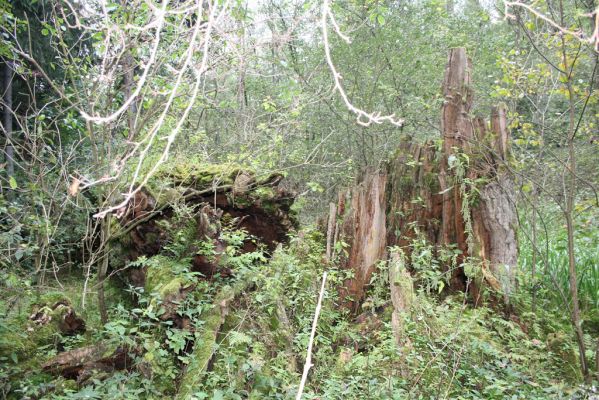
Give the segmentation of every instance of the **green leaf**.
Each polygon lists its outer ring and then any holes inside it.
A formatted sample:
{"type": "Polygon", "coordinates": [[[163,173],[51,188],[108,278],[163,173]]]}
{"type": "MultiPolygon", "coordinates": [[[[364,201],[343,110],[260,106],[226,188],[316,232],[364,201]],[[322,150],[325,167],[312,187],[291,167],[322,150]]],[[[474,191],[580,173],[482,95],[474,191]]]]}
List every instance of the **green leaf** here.
{"type": "Polygon", "coordinates": [[[10,188],[14,190],[18,188],[18,185],[16,180],[12,175],[9,180],[9,182],[10,188]]]}

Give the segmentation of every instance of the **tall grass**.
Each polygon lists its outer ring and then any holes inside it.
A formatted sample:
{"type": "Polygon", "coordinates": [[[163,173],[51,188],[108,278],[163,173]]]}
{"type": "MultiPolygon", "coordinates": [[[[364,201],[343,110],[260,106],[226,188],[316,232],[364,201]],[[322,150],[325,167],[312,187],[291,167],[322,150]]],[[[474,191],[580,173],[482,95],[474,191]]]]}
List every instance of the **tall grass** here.
{"type": "MultiPolygon", "coordinates": [[[[567,232],[563,226],[554,226],[548,228],[548,235],[542,235],[538,238],[536,264],[536,273],[533,281],[547,289],[551,296],[555,296],[555,301],[562,302],[561,296],[558,291],[549,289],[556,289],[557,284],[569,301],[569,277],[567,239],[567,232]]],[[[583,311],[599,310],[599,228],[593,223],[576,230],[575,239],[575,262],[578,281],[579,297],[583,311]]],[[[519,262],[520,270],[529,276],[532,272],[533,254],[533,248],[530,238],[530,227],[528,223],[524,223],[520,229],[527,231],[520,235],[519,254],[519,262]]]]}

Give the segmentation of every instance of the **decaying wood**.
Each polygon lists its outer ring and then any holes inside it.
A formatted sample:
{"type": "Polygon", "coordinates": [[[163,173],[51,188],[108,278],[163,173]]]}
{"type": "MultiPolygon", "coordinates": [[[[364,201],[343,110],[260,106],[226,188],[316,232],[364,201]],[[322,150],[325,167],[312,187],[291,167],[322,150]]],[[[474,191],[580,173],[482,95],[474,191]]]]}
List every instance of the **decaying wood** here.
{"type": "MultiPolygon", "coordinates": [[[[204,214],[219,214],[218,220],[222,217],[237,221],[237,227],[245,229],[249,234],[257,238],[272,251],[277,244],[286,242],[288,231],[298,225],[290,210],[294,200],[294,194],[278,187],[283,177],[279,174],[273,174],[259,181],[249,172],[239,171],[232,184],[224,184],[216,179],[212,184],[203,182],[199,183],[194,179],[169,178],[174,186],[171,191],[179,194],[176,202],[182,202],[190,206],[198,206],[203,207],[204,214]],[[259,191],[265,189],[270,190],[266,196],[259,191]],[[206,211],[206,205],[212,208],[211,212],[206,211]]],[[[173,217],[173,204],[167,202],[159,203],[148,190],[142,189],[135,196],[132,202],[122,212],[121,224],[125,233],[130,236],[133,246],[130,258],[134,259],[141,255],[151,256],[159,253],[163,247],[169,240],[168,233],[160,226],[159,221],[173,217]]],[[[254,251],[256,246],[253,242],[248,240],[245,251],[254,251]]]]}
{"type": "Polygon", "coordinates": [[[509,135],[505,106],[501,105],[492,109],[489,132],[484,118],[470,116],[473,101],[471,63],[462,47],[450,50],[443,86],[444,103],[441,110],[441,124],[442,144],[439,149],[431,142],[420,144],[409,139],[402,141],[396,155],[377,176],[389,176],[387,181],[380,180],[373,186],[373,174],[366,174],[364,178],[350,193],[347,205],[339,200],[337,213],[342,219],[342,240],[346,240],[349,257],[341,267],[353,269],[355,277],[346,282],[341,295],[350,299],[344,304],[356,312],[367,285],[373,265],[383,257],[386,246],[398,246],[405,254],[407,268],[410,268],[411,244],[416,237],[423,237],[439,252],[443,249],[457,249],[455,264],[443,266],[448,274],[450,290],[469,290],[475,304],[480,300],[483,285],[502,293],[506,304],[514,290],[517,253],[515,210],[513,185],[502,165],[509,159],[509,135]],[[467,276],[462,265],[467,262],[480,263],[477,276],[467,276]],[[380,237],[384,225],[386,237],[380,237]],[[385,213],[375,214],[380,207],[385,213]],[[386,196],[376,196],[384,191],[386,196]]]}
{"type": "Polygon", "coordinates": [[[405,335],[403,321],[404,315],[410,314],[412,305],[414,298],[413,283],[412,278],[406,266],[405,260],[405,256],[401,250],[390,254],[389,269],[389,278],[391,298],[393,306],[392,319],[392,327],[396,342],[399,347],[410,346],[409,338],[405,335]]]}
{"type": "MultiPolygon", "coordinates": [[[[346,211],[342,228],[342,240],[348,244],[348,256],[342,260],[342,268],[351,269],[354,273],[353,278],[347,280],[341,290],[340,296],[343,303],[355,312],[357,311],[363,296],[365,287],[368,283],[378,261],[384,258],[386,238],[385,188],[387,179],[386,173],[379,171],[371,171],[366,173],[360,184],[356,185],[351,192],[350,204],[346,211]]],[[[345,208],[340,206],[339,209],[345,208]]]]}
{"type": "Polygon", "coordinates": [[[196,331],[195,340],[189,363],[185,368],[182,374],[176,399],[185,400],[192,398],[195,389],[202,382],[204,375],[211,367],[216,348],[216,341],[227,316],[229,314],[231,302],[241,293],[248,289],[252,284],[251,282],[239,281],[233,286],[225,286],[221,290],[215,297],[214,303],[212,308],[204,319],[204,324],[196,331]]]}
{"type": "Polygon", "coordinates": [[[59,354],[41,366],[47,372],[62,376],[68,379],[75,379],[79,382],[83,382],[98,372],[110,372],[116,370],[121,370],[130,368],[133,364],[132,359],[126,346],[111,347],[103,342],[97,344],[64,352],[59,354]]]}
{"type": "Polygon", "coordinates": [[[387,203],[387,246],[398,246],[404,249],[408,258],[410,253],[410,245],[413,239],[422,233],[432,243],[437,243],[439,234],[442,209],[442,197],[439,193],[440,189],[438,175],[435,146],[431,141],[421,145],[405,139],[401,144],[397,156],[388,164],[387,203]]]}
{"type": "Polygon", "coordinates": [[[337,215],[337,206],[332,201],[329,205],[329,215],[327,225],[327,232],[326,253],[326,257],[327,261],[330,261],[332,257],[332,253],[334,248],[335,242],[336,221],[337,215]]]}
{"type": "Polygon", "coordinates": [[[294,342],[294,334],[292,325],[290,321],[285,307],[281,299],[277,299],[276,303],[277,307],[276,311],[278,320],[280,325],[279,331],[283,337],[285,346],[285,350],[289,361],[288,365],[289,371],[294,373],[298,371],[298,363],[293,346],[294,342]]]}
{"type": "Polygon", "coordinates": [[[50,305],[34,305],[31,315],[29,317],[30,325],[30,329],[35,330],[39,326],[46,325],[50,323],[54,323],[58,329],[59,332],[65,335],[72,335],[84,332],[86,328],[85,322],[81,317],[77,315],[75,311],[69,302],[65,300],[62,300],[50,305]]]}
{"type": "Polygon", "coordinates": [[[493,108],[491,116],[491,127],[492,131],[495,135],[494,147],[497,156],[501,161],[506,161],[509,150],[509,132],[507,126],[506,110],[504,105],[500,105],[493,108]]]}

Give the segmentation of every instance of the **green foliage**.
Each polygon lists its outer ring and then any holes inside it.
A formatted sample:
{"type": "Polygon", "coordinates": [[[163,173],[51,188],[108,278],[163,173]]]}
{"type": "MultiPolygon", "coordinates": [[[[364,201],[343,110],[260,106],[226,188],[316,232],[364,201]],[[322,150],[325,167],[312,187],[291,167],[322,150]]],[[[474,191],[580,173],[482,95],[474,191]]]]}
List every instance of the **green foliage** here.
{"type": "MultiPolygon", "coordinates": [[[[525,283],[529,290],[537,290],[541,296],[549,298],[556,306],[562,307],[564,299],[563,295],[570,302],[568,264],[567,235],[563,226],[552,225],[539,230],[536,246],[536,276],[526,275],[525,283]]],[[[577,230],[574,252],[578,274],[578,282],[579,296],[583,312],[593,331],[599,330],[599,322],[596,310],[599,308],[599,262],[597,256],[597,250],[599,246],[599,232],[596,228],[597,210],[590,210],[580,216],[583,221],[577,230]]],[[[523,239],[520,243],[520,252],[519,263],[528,275],[532,272],[533,255],[535,248],[531,240],[531,228],[530,220],[522,222],[523,239]]]]}
{"type": "MultiPolygon", "coordinates": [[[[402,128],[358,125],[332,87],[331,73],[323,62],[322,42],[316,34],[317,6],[311,2],[264,2],[251,7],[235,1],[211,45],[200,95],[182,122],[196,76],[187,72],[156,137],[145,136],[165,107],[175,71],[180,68],[195,11],[180,2],[170,2],[154,65],[132,108],[110,123],[95,124],[81,117],[78,107],[92,115],[108,115],[122,106],[127,94],[126,73],[132,71],[135,86],[150,55],[156,17],[152,2],[107,2],[105,14],[86,4],[80,21],[60,2],[0,0],[0,59],[14,62],[13,98],[16,174],[8,176],[5,162],[0,167],[0,397],[74,399],[86,398],[153,399],[180,397],[228,399],[290,398],[296,395],[322,273],[329,268],[329,281],[318,328],[306,399],[418,398],[495,399],[580,398],[591,395],[576,387],[580,379],[573,332],[565,312],[569,305],[566,238],[555,208],[545,207],[549,196],[562,207],[568,193],[563,190],[566,112],[570,106],[577,120],[574,142],[579,161],[576,197],[576,261],[587,349],[592,349],[599,329],[599,282],[597,218],[595,209],[597,103],[595,52],[568,35],[557,35],[549,25],[524,13],[518,32],[479,3],[363,1],[337,1],[330,4],[341,30],[351,36],[351,46],[332,33],[331,52],[351,102],[368,111],[395,114],[406,120],[402,128]],[[418,235],[409,247],[417,294],[412,311],[404,314],[405,345],[398,349],[390,318],[388,263],[380,262],[369,284],[359,323],[339,307],[338,289],[353,273],[323,261],[323,233],[307,229],[269,255],[264,249],[244,253],[243,245],[255,239],[235,227],[235,220],[224,220],[220,240],[228,245],[218,264],[232,271],[232,277],[207,280],[191,269],[191,259],[198,254],[217,261],[214,242],[197,240],[198,207],[183,205],[182,197],[216,186],[231,186],[242,171],[259,186],[283,170],[290,188],[301,194],[294,207],[305,221],[314,221],[340,187],[351,181],[361,167],[381,165],[407,135],[419,139],[438,137],[438,110],[444,99],[439,89],[448,48],[466,46],[473,62],[473,80],[477,94],[473,115],[499,99],[507,101],[515,155],[503,167],[522,177],[522,198],[541,203],[544,229],[537,231],[536,274],[532,276],[533,250],[529,241],[520,240],[520,292],[513,297],[516,319],[503,319],[495,309],[469,307],[461,294],[445,293],[452,268],[463,268],[469,279],[480,279],[481,268],[475,259],[456,266],[457,249],[434,247],[418,235]],[[157,224],[169,234],[160,254],[130,262],[125,239],[118,247],[100,234],[102,222],[91,215],[120,201],[122,189],[140,181],[161,159],[170,140],[161,140],[181,122],[182,129],[166,161],[146,186],[160,205],[170,204],[169,215],[157,224]],[[128,345],[134,360],[131,370],[97,374],[83,384],[39,372],[40,364],[61,351],[99,342],[128,345]],[[86,320],[87,333],[65,337],[55,329],[64,309],[51,311],[52,322],[44,327],[30,326],[31,305],[52,302],[66,298],[86,320]],[[104,283],[110,322],[101,324],[95,294],[97,265],[108,256],[113,277],[104,283]],[[145,285],[124,290],[125,270],[144,269],[145,285]],[[83,186],[68,194],[75,177],[83,186]],[[31,53],[38,66],[16,51],[31,53]],[[104,54],[122,54],[120,58],[102,60],[104,54]],[[271,35],[277,42],[261,45],[271,35]]],[[[469,208],[476,203],[481,180],[470,180],[466,171],[478,162],[461,153],[448,160],[462,198],[468,233],[472,233],[469,208]]],[[[266,211],[279,212],[272,201],[277,189],[265,186],[228,200],[242,207],[256,199],[266,211]]],[[[565,1],[565,23],[578,30],[578,20],[589,11],[565,1]]],[[[437,177],[428,173],[422,179],[431,192],[439,191],[437,177]]],[[[348,252],[342,239],[335,244],[336,256],[348,252]]],[[[412,188],[413,178],[402,177],[399,188],[412,188]]],[[[556,8],[543,2],[534,4],[547,12],[556,8]]],[[[199,66],[202,51],[196,51],[191,62],[199,66]]]]}

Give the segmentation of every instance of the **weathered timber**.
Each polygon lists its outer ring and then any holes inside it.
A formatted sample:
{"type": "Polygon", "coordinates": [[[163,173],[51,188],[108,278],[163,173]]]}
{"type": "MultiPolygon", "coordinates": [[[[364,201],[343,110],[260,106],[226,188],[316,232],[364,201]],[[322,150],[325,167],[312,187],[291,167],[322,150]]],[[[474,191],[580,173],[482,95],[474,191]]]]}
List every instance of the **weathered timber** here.
{"type": "Polygon", "coordinates": [[[43,370],[50,373],[62,376],[69,379],[75,379],[80,383],[92,377],[99,372],[110,372],[118,370],[130,369],[133,365],[133,361],[129,349],[125,346],[111,346],[103,342],[93,345],[75,349],[61,353],[43,364],[43,370]]]}
{"type": "Polygon", "coordinates": [[[406,139],[402,141],[396,154],[378,175],[389,177],[383,185],[386,195],[382,198],[375,196],[382,188],[378,185],[373,191],[371,174],[367,174],[347,196],[340,196],[337,214],[342,220],[342,238],[348,245],[349,258],[341,263],[342,267],[353,269],[355,277],[347,281],[340,292],[352,300],[343,304],[356,313],[372,271],[367,265],[375,265],[376,257],[384,258],[386,246],[398,246],[405,255],[406,269],[410,269],[411,245],[415,238],[424,238],[434,247],[437,258],[443,249],[457,251],[454,265],[443,265],[448,274],[449,290],[458,291],[468,290],[475,305],[480,301],[483,288],[490,287],[493,292],[501,293],[506,304],[514,290],[517,252],[514,188],[505,166],[509,159],[509,134],[505,106],[493,107],[489,125],[483,118],[470,116],[473,100],[471,64],[463,48],[450,50],[442,90],[445,99],[441,109],[441,146],[436,146],[433,142],[419,143],[406,139]],[[376,215],[362,211],[381,208],[380,200],[386,215],[376,215]],[[383,240],[380,235],[381,223],[385,224],[386,234],[383,240]],[[464,269],[464,264],[470,264],[472,268],[464,269]],[[370,195],[360,194],[361,189],[370,195]],[[368,253],[368,262],[363,261],[368,253]]]}
{"type": "Polygon", "coordinates": [[[194,391],[203,380],[205,373],[210,369],[217,346],[217,339],[226,318],[229,313],[231,302],[241,293],[248,289],[252,283],[244,281],[238,281],[232,286],[224,286],[215,297],[212,309],[208,311],[204,319],[204,323],[195,331],[195,338],[189,362],[182,373],[180,380],[179,389],[175,399],[180,400],[185,400],[193,398],[194,391]]]}
{"type": "Polygon", "coordinates": [[[403,319],[404,315],[411,313],[412,304],[414,300],[414,293],[412,277],[406,267],[405,256],[401,250],[391,253],[389,267],[389,278],[391,298],[393,306],[392,319],[392,327],[396,342],[400,348],[410,345],[409,339],[405,334],[403,319]]]}
{"type": "Polygon", "coordinates": [[[364,293],[365,287],[368,283],[378,261],[384,258],[386,238],[385,188],[387,179],[386,173],[378,171],[367,171],[360,184],[356,185],[350,192],[349,207],[345,207],[346,198],[341,199],[337,209],[346,211],[341,229],[343,239],[348,245],[348,255],[341,260],[341,267],[353,270],[354,276],[346,281],[341,289],[340,295],[342,303],[353,311],[357,312],[364,293]]]}

